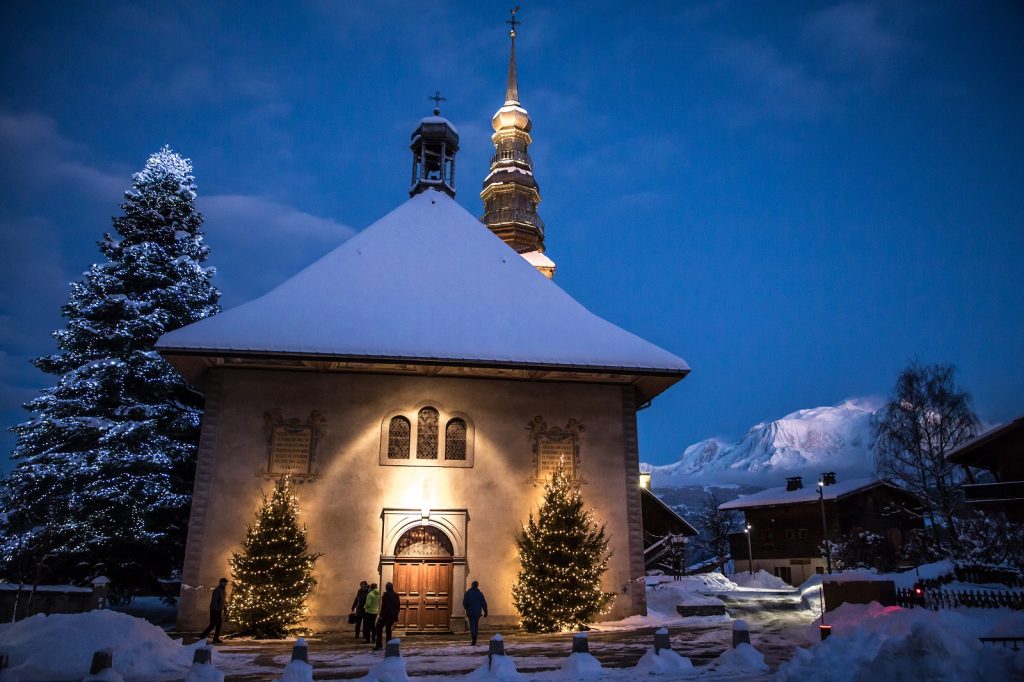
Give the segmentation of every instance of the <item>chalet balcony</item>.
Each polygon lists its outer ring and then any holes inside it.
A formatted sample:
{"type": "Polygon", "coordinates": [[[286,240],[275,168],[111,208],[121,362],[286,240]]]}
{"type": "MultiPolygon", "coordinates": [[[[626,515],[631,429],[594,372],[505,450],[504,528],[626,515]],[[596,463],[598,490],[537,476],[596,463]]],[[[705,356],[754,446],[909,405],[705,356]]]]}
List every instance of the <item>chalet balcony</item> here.
{"type": "Polygon", "coordinates": [[[1024,503],[1024,481],[1008,481],[1010,482],[976,484],[963,486],[966,501],[976,504],[1013,502],[1024,503]]]}

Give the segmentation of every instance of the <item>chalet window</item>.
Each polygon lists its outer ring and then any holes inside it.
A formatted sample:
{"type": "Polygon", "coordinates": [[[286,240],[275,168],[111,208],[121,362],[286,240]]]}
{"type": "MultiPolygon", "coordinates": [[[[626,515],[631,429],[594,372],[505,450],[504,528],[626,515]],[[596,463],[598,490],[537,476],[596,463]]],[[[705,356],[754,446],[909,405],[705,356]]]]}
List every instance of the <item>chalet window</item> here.
{"type": "Polygon", "coordinates": [[[787,540],[791,540],[795,538],[795,531],[792,529],[786,529],[785,532],[785,537],[787,540]]]}
{"type": "Polygon", "coordinates": [[[410,409],[394,411],[384,417],[381,424],[380,453],[379,465],[473,467],[475,425],[466,414],[447,412],[442,406],[422,405],[410,409]]]}
{"type": "Polygon", "coordinates": [[[762,544],[764,546],[774,546],[774,535],[773,530],[764,530],[761,532],[762,544]]]}
{"type": "Polygon", "coordinates": [[[808,535],[808,531],[804,528],[800,528],[798,531],[798,538],[801,539],[806,539],[808,535]]]}
{"type": "Polygon", "coordinates": [[[455,418],[449,421],[446,426],[445,441],[445,460],[466,460],[466,423],[463,419],[455,418]]]}
{"type": "Polygon", "coordinates": [[[437,410],[431,407],[423,407],[418,414],[417,443],[416,459],[438,459],[438,432],[439,414],[437,410]]]}
{"type": "Polygon", "coordinates": [[[402,416],[395,416],[390,420],[388,432],[387,447],[387,459],[408,460],[410,456],[410,448],[411,426],[410,421],[402,416]]]}

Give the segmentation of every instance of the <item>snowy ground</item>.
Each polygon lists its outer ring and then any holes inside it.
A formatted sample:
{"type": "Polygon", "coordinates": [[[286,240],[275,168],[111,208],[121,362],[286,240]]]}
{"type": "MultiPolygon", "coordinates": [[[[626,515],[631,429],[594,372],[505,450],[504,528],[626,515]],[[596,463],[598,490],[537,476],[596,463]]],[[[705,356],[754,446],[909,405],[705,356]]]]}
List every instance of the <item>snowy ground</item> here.
{"type": "MultiPolygon", "coordinates": [[[[862,680],[877,679],[1024,679],[1024,654],[980,644],[979,635],[1024,635],[1024,613],[996,610],[923,611],[847,604],[827,616],[833,627],[833,637],[820,644],[817,626],[817,579],[796,590],[765,574],[736,576],[746,587],[715,573],[678,579],[658,575],[647,578],[649,615],[598,625],[589,635],[591,657],[570,656],[572,635],[508,633],[504,641],[510,660],[488,672],[485,639],[475,648],[459,636],[406,637],[401,644],[405,674],[417,680],[492,679],[548,680],[597,679],[613,682],[648,678],[660,680],[719,679],[741,680],[790,679],[862,680]],[[710,602],[725,603],[729,616],[683,618],[674,611],[677,604],[705,604],[710,602]],[[730,648],[733,618],[748,621],[753,647],[730,648]],[[654,656],[652,644],[656,627],[667,627],[674,651],[654,656]],[[943,668],[929,668],[931,657],[944,661],[943,668]]],[[[13,670],[21,680],[82,680],[93,651],[113,645],[115,667],[130,682],[159,682],[184,679],[196,645],[184,646],[144,620],[108,611],[70,616],[39,616],[11,625],[0,625],[0,653],[10,653],[13,670]]],[[[235,640],[214,649],[214,666],[231,680],[278,680],[300,682],[312,672],[317,680],[362,679],[370,670],[381,674],[367,679],[407,679],[393,670],[382,669],[383,654],[371,650],[347,632],[319,634],[309,639],[310,669],[294,666],[285,674],[292,642],[235,640]]]]}

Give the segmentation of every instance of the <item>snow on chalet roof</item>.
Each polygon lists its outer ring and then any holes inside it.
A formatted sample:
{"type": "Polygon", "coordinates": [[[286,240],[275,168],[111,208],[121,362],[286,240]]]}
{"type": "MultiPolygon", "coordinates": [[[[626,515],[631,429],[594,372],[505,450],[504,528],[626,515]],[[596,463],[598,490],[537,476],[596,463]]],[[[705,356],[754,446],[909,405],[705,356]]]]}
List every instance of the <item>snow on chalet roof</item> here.
{"type": "MultiPolygon", "coordinates": [[[[742,496],[734,500],[719,505],[720,510],[739,510],[749,508],[795,504],[811,502],[817,502],[819,498],[816,483],[812,481],[811,485],[792,491],[787,491],[785,486],[767,489],[756,493],[742,496]]],[[[835,500],[856,492],[880,485],[892,485],[883,480],[870,477],[845,480],[824,487],[824,500],[835,500]]]]}
{"type": "Polygon", "coordinates": [[[419,194],[262,297],[162,336],[156,347],[168,355],[295,354],[317,357],[553,367],[684,376],[690,369],[682,359],[594,315],[538,271],[447,195],[430,189],[419,194]]]}

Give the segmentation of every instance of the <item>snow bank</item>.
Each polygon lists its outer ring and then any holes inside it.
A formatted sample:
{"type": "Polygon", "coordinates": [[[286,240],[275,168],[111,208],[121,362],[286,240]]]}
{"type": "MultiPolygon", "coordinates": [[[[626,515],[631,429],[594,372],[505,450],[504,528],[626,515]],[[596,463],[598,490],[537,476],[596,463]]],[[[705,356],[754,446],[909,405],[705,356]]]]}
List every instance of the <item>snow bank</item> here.
{"type": "Polygon", "coordinates": [[[653,647],[645,652],[633,669],[636,676],[657,675],[683,675],[693,671],[693,666],[689,658],[683,656],[670,649],[662,649],[657,653],[653,647]]]}
{"type": "Polygon", "coordinates": [[[617,621],[599,623],[595,626],[602,630],[631,629],[641,627],[658,627],[668,625],[676,625],[699,618],[704,622],[724,621],[728,620],[728,616],[707,616],[684,618],[676,610],[677,605],[722,605],[721,601],[705,593],[737,590],[738,586],[719,572],[682,576],[678,581],[669,576],[657,575],[646,576],[646,592],[648,612],[646,616],[633,616],[617,621]]]}
{"type": "Polygon", "coordinates": [[[113,669],[126,677],[154,677],[170,673],[183,674],[191,664],[194,649],[201,644],[185,647],[177,640],[170,639],[164,631],[142,619],[106,610],[98,610],[79,614],[37,615],[15,623],[0,625],[0,640],[9,656],[11,670],[24,682],[35,680],[81,679],[88,674],[93,652],[106,648],[113,650],[113,669]]]}
{"type": "Polygon", "coordinates": [[[728,649],[722,653],[714,663],[715,671],[719,673],[730,672],[741,673],[767,672],[768,668],[763,655],[749,643],[741,643],[737,647],[728,649]]]}
{"type": "MultiPolygon", "coordinates": [[[[966,680],[1024,679],[1024,652],[1014,652],[998,646],[984,646],[977,637],[1024,632],[1024,613],[974,609],[932,611],[921,609],[904,609],[873,604],[844,604],[825,617],[832,626],[832,637],[807,649],[798,649],[793,659],[780,667],[777,679],[783,681],[813,678],[828,681],[890,679],[966,680]]],[[[817,621],[810,627],[816,630],[817,621]]]]}
{"type": "Polygon", "coordinates": [[[767,589],[782,589],[791,590],[792,586],[776,576],[762,569],[752,575],[746,571],[734,573],[731,577],[732,582],[741,587],[767,589]]]}
{"type": "Polygon", "coordinates": [[[217,670],[213,665],[206,663],[194,663],[189,670],[185,678],[185,682],[224,682],[224,673],[217,670]]]}
{"type": "Polygon", "coordinates": [[[588,653],[572,653],[565,664],[557,671],[552,674],[548,679],[559,680],[575,680],[596,679],[602,677],[603,669],[599,661],[592,655],[588,653]]]}
{"type": "MultiPolygon", "coordinates": [[[[409,682],[409,678],[407,672],[405,659],[400,656],[395,656],[391,657],[385,657],[383,661],[372,666],[365,677],[360,678],[366,682],[409,682]]],[[[394,638],[388,641],[388,644],[400,644],[400,639],[394,638]]]]}
{"type": "Polygon", "coordinates": [[[489,680],[512,681],[525,679],[517,670],[513,660],[508,656],[492,656],[489,662],[486,661],[477,669],[467,675],[465,679],[470,680],[489,680]]]}

